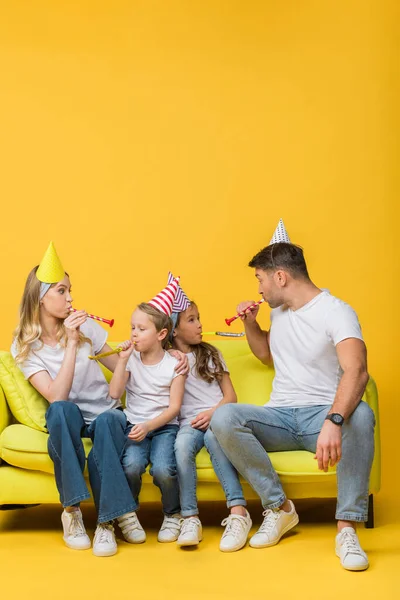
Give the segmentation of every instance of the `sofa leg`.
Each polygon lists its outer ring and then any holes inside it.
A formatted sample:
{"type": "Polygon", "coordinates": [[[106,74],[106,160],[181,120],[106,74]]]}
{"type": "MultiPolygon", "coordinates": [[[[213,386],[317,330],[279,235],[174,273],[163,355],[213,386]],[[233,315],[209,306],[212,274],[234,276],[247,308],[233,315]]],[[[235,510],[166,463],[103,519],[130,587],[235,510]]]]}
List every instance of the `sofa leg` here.
{"type": "Polygon", "coordinates": [[[368,528],[374,528],[374,511],[373,494],[369,494],[368,505],[368,519],[365,523],[365,527],[368,528]]]}

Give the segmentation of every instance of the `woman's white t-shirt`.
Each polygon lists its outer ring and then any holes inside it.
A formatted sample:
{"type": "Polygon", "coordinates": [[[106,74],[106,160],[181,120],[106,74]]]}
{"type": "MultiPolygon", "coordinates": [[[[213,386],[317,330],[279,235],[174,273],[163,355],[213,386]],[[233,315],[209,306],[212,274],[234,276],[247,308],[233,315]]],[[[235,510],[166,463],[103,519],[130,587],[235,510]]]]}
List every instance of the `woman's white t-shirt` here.
{"type": "MultiPolygon", "coordinates": [[[[88,355],[99,353],[106,342],[108,333],[93,320],[89,319],[79,328],[83,335],[91,340],[92,344],[86,343],[80,346],[77,352],[73,381],[69,396],[65,399],[78,405],[86,423],[90,423],[100,414],[106,410],[121,406],[120,400],[112,400],[109,395],[109,386],[103,373],[97,361],[88,359],[88,355]]],[[[26,379],[41,371],[47,371],[52,379],[55,379],[62,365],[66,349],[59,344],[53,348],[38,341],[32,345],[31,350],[26,360],[19,366],[26,379]]],[[[11,348],[11,353],[15,357],[17,353],[15,340],[11,348]]]]}
{"type": "MultiPolygon", "coordinates": [[[[196,359],[195,354],[192,352],[187,354],[189,365],[189,371],[185,385],[185,389],[183,401],[179,417],[179,424],[181,427],[185,425],[190,425],[191,421],[201,412],[215,407],[220,402],[223,397],[222,391],[218,381],[214,380],[213,382],[209,383],[197,376],[195,367],[196,359]]],[[[228,373],[228,369],[221,355],[220,356],[224,371],[228,373]]],[[[216,367],[210,357],[209,366],[212,371],[216,367]]]]}
{"type": "MultiPolygon", "coordinates": [[[[129,376],[126,387],[126,406],[125,413],[130,424],[138,424],[153,419],[160,415],[163,411],[169,407],[170,397],[170,390],[173,379],[178,376],[175,370],[178,361],[166,351],[164,355],[160,362],[154,365],[144,365],[141,359],[140,352],[134,350],[129,359],[126,366],[129,376]]],[[[178,424],[177,416],[167,424],[178,424]]]]}

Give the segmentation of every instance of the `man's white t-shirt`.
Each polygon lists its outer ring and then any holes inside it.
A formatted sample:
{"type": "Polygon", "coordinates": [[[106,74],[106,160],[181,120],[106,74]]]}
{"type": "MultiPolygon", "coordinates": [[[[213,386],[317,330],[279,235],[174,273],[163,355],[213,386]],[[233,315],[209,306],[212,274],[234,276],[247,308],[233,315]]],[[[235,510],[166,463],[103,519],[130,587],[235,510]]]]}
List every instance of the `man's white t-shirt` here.
{"type": "MultiPolygon", "coordinates": [[[[175,370],[178,361],[166,351],[164,355],[160,362],[154,365],[144,365],[141,359],[140,352],[134,350],[129,358],[125,369],[130,372],[126,387],[126,406],[125,413],[129,422],[134,425],[140,423],[150,420],[160,415],[163,411],[169,407],[170,397],[170,390],[173,379],[178,376],[175,370]]],[[[178,424],[178,419],[176,417],[167,424],[178,424]]]]}
{"type": "MultiPolygon", "coordinates": [[[[223,394],[218,381],[214,380],[213,382],[209,383],[197,376],[195,368],[196,355],[192,352],[187,354],[189,365],[189,372],[186,380],[184,396],[179,418],[179,424],[181,427],[185,425],[190,425],[191,421],[201,412],[215,407],[223,397],[223,394]]],[[[220,355],[224,371],[228,373],[228,368],[220,355]]],[[[216,369],[211,358],[209,364],[211,370],[216,369]]]]}
{"type": "MultiPolygon", "coordinates": [[[[80,328],[81,333],[92,341],[92,345],[87,342],[79,347],[76,356],[75,368],[72,386],[67,400],[73,402],[78,405],[86,423],[90,423],[100,414],[106,410],[120,406],[120,401],[111,399],[109,395],[109,387],[104,375],[97,361],[88,359],[88,356],[99,353],[106,342],[108,334],[99,324],[89,318],[80,328]]],[[[47,371],[52,379],[54,380],[58,374],[64,358],[65,348],[58,344],[54,348],[38,341],[32,344],[31,350],[26,360],[18,365],[26,379],[41,371],[47,371]]],[[[15,340],[11,348],[11,353],[15,357],[17,353],[15,340]]]]}
{"type": "Polygon", "coordinates": [[[329,405],[333,403],[339,382],[343,373],[339,363],[335,347],[340,342],[349,338],[363,339],[359,322],[356,313],[348,304],[333,296],[327,291],[323,291],[296,312],[282,306],[271,311],[270,347],[275,367],[275,377],[268,407],[295,407],[329,405]]]}

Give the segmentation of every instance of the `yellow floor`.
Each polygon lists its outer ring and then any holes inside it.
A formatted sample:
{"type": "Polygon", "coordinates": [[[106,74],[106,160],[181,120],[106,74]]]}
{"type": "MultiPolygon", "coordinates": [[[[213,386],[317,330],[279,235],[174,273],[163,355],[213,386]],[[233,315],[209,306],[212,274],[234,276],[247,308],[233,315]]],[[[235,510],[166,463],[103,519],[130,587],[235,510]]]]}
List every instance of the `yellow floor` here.
{"type": "MultiPolygon", "coordinates": [[[[324,501],[303,501],[297,504],[301,523],[275,547],[258,551],[248,547],[236,553],[223,555],[217,548],[222,529],[218,523],[226,515],[222,504],[202,506],[202,519],[205,524],[204,539],[197,549],[180,549],[174,544],[159,544],[155,538],[161,518],[158,505],[143,508],[139,514],[148,534],[147,543],[137,546],[129,545],[119,538],[119,554],[110,558],[95,558],[90,550],[79,552],[64,547],[60,531],[60,508],[56,506],[41,506],[23,510],[0,511],[0,597],[4,600],[40,598],[44,600],[115,599],[202,599],[213,600],[305,598],[312,600],[349,598],[353,600],[400,598],[400,523],[394,503],[381,494],[376,497],[376,526],[374,530],[359,529],[360,540],[370,559],[370,569],[362,574],[343,571],[334,553],[334,503],[324,501]]],[[[91,535],[95,526],[95,515],[92,505],[84,506],[85,522],[91,535]]],[[[262,520],[258,503],[250,506],[255,527],[262,520]]]]}

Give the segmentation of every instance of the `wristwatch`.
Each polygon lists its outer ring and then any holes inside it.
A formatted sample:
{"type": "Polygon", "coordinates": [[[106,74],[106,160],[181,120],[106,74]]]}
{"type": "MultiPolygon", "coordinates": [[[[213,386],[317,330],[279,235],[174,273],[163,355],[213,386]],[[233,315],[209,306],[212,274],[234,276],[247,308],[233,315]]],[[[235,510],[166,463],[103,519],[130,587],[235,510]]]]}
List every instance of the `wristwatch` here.
{"type": "Polygon", "coordinates": [[[336,425],[341,426],[342,426],[344,422],[344,418],[341,414],[337,413],[330,413],[332,414],[328,414],[325,420],[329,420],[336,425]]]}

